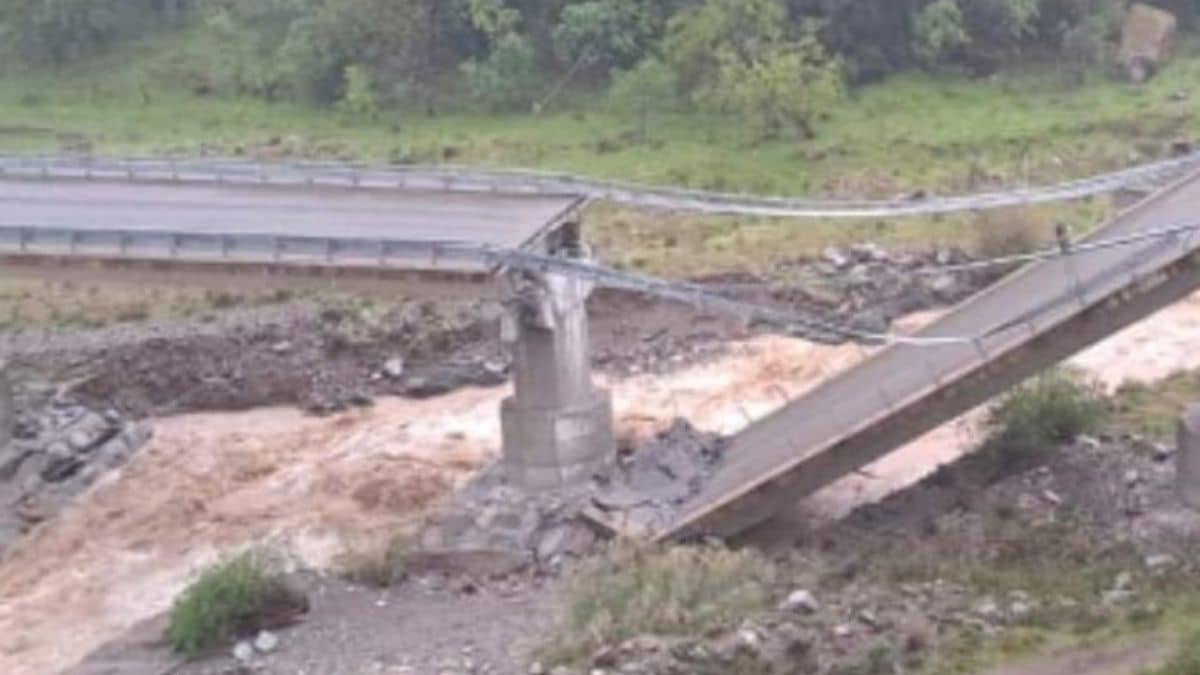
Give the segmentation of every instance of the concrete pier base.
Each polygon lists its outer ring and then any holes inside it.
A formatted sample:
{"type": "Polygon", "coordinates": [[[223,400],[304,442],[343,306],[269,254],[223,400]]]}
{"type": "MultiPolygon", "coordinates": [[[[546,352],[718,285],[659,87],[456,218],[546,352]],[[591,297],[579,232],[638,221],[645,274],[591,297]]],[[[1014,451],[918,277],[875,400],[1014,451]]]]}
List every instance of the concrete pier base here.
{"type": "Polygon", "coordinates": [[[592,401],[582,405],[548,409],[522,407],[516,397],[504,400],[501,411],[506,475],[510,481],[530,490],[551,490],[584,483],[610,465],[614,456],[615,442],[612,429],[612,410],[611,397],[608,392],[597,390],[592,401]]]}
{"type": "Polygon", "coordinates": [[[1181,416],[1178,428],[1177,477],[1179,494],[1184,502],[1193,508],[1200,510],[1200,402],[1189,406],[1181,416]]]}
{"type": "MultiPolygon", "coordinates": [[[[514,396],[502,403],[503,465],[507,477],[514,485],[533,491],[567,488],[584,483],[615,461],[615,444],[612,427],[612,407],[610,394],[595,387],[591,379],[588,322],[586,302],[593,288],[590,282],[576,277],[550,273],[522,274],[513,279],[515,298],[503,332],[512,349],[514,396]]],[[[579,255],[576,245],[563,248],[567,255],[579,255]]]]}

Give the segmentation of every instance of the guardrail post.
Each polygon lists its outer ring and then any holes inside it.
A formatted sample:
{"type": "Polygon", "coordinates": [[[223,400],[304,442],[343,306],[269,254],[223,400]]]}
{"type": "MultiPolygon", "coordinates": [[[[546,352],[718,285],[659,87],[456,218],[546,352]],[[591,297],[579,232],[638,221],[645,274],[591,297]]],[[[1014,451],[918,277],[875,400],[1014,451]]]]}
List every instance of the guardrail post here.
{"type": "Polygon", "coordinates": [[[15,408],[12,384],[9,372],[9,364],[0,358],[0,457],[4,457],[11,443],[13,428],[15,421],[15,408]]]}
{"type": "Polygon", "coordinates": [[[1177,476],[1177,486],[1181,498],[1186,504],[1195,509],[1200,509],[1200,403],[1193,403],[1184,411],[1179,420],[1178,427],[1177,476]]]}
{"type": "MultiPolygon", "coordinates": [[[[503,463],[510,482],[529,490],[549,490],[585,483],[615,460],[611,395],[592,383],[586,302],[593,288],[593,281],[569,274],[528,271],[514,275],[515,299],[510,304],[502,336],[511,346],[513,357],[512,375],[515,394],[502,403],[503,463]]],[[[574,258],[583,257],[574,224],[566,224],[567,235],[556,254],[574,258]]]]}

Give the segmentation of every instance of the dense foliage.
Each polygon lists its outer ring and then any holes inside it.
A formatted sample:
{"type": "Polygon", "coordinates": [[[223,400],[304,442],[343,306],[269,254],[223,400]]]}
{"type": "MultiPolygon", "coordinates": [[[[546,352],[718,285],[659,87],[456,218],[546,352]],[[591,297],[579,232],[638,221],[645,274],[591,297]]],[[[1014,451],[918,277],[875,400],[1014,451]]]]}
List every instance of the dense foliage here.
{"type": "MultiPolygon", "coordinates": [[[[184,86],[199,94],[225,93],[336,104],[345,111],[369,115],[392,105],[434,110],[470,100],[492,110],[528,110],[548,103],[564,88],[612,89],[615,106],[637,114],[645,128],[652,112],[684,104],[739,114],[754,137],[812,134],[824,110],[850,85],[914,67],[982,75],[1024,58],[1050,58],[1068,68],[1087,68],[1101,62],[1115,39],[1126,0],[254,0],[0,0],[0,63],[51,69],[107,51],[118,43],[170,34],[195,45],[150,65],[156,81],[184,86]]],[[[1200,13],[1200,0],[1155,0],[1191,27],[1200,13]]]]}

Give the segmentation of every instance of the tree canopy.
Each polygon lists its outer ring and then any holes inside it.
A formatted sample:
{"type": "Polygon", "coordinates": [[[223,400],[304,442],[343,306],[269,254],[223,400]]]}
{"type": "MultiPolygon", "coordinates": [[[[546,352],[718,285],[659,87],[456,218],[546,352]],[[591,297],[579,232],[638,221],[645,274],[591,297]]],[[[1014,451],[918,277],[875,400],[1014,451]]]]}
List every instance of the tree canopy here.
{"type": "MultiPolygon", "coordinates": [[[[527,110],[566,85],[611,91],[618,109],[634,110],[645,123],[652,99],[738,113],[761,135],[811,134],[824,109],[848,86],[912,68],[985,74],[1023,59],[1041,57],[1080,67],[1099,62],[1127,0],[253,0],[0,0],[0,63],[31,68],[60,68],[135,40],[171,32],[203,32],[209,40],[205,51],[154,66],[168,73],[167,80],[205,94],[222,92],[325,103],[359,111],[399,105],[433,108],[470,101],[494,110],[527,110]]],[[[1156,0],[1179,15],[1185,28],[1196,24],[1200,0],[1156,0]]]]}

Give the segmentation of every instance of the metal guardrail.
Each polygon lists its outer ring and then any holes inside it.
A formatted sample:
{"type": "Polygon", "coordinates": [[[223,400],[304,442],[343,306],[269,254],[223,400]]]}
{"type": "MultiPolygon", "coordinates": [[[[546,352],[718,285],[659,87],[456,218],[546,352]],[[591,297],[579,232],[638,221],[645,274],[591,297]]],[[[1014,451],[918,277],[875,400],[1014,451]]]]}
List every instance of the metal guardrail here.
{"type": "MultiPolygon", "coordinates": [[[[110,230],[0,225],[0,254],[88,259],[259,264],[387,270],[391,269],[472,272],[500,269],[565,274],[588,279],[599,286],[649,295],[774,326],[815,340],[836,341],[851,339],[866,343],[933,347],[973,343],[1003,329],[995,327],[977,335],[917,338],[890,333],[869,332],[812,316],[737,300],[704,285],[669,281],[614,269],[588,260],[560,257],[458,241],[413,240],[222,233],[186,233],[164,230],[110,230]]],[[[926,273],[952,273],[990,266],[1065,258],[1156,240],[1168,245],[1192,239],[1200,229],[1200,224],[1174,226],[1135,235],[1086,242],[1070,250],[1048,249],[1023,255],[934,268],[926,273]]],[[[1034,310],[1040,315],[1078,299],[1074,288],[1034,310]]]]}
{"type": "Polygon", "coordinates": [[[565,274],[585,278],[600,286],[645,294],[776,326],[817,340],[836,341],[851,339],[874,343],[898,343],[931,346],[963,342],[962,338],[913,339],[903,336],[862,331],[807,315],[770,308],[733,299],[698,284],[673,282],[617,270],[585,260],[559,257],[464,242],[203,233],[192,234],[160,230],[103,230],[54,227],[0,225],[0,256],[9,255],[108,260],[164,261],[313,266],[378,270],[401,269],[476,271],[498,269],[565,274]]]}
{"type": "Polygon", "coordinates": [[[229,159],[185,160],[154,158],[107,159],[82,156],[0,155],[0,177],[59,179],[116,179],[134,181],[172,181],[186,183],[304,187],[333,186],[366,189],[438,191],[514,195],[574,195],[635,206],[702,213],[786,217],[843,218],[889,217],[945,214],[965,210],[982,210],[1080,199],[1126,188],[1152,188],[1200,164],[1200,152],[1176,158],[1050,186],[1007,190],[960,196],[881,200],[831,200],[752,196],[591,179],[569,174],[518,170],[496,170],[443,166],[379,166],[321,162],[265,163],[229,159]]]}

